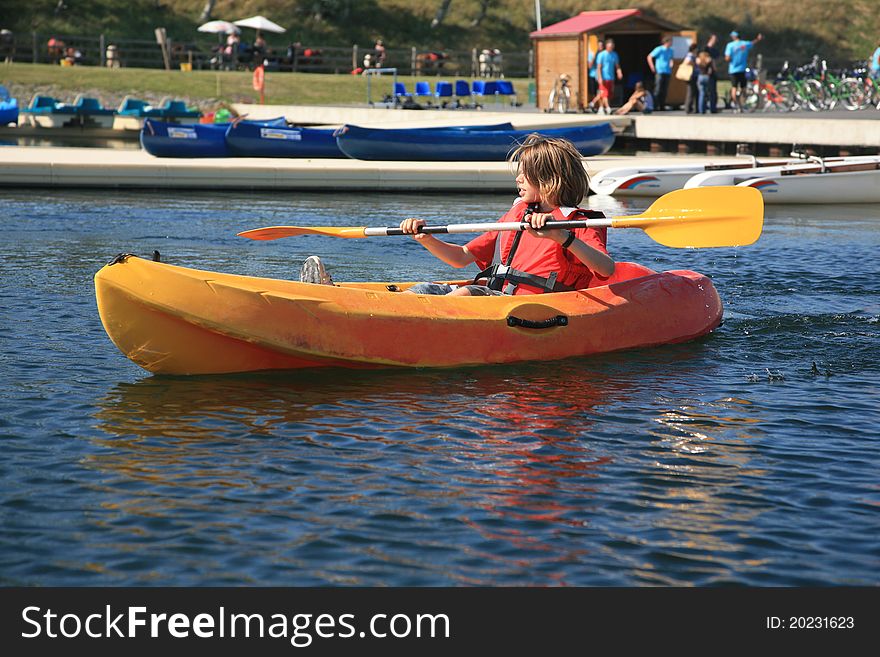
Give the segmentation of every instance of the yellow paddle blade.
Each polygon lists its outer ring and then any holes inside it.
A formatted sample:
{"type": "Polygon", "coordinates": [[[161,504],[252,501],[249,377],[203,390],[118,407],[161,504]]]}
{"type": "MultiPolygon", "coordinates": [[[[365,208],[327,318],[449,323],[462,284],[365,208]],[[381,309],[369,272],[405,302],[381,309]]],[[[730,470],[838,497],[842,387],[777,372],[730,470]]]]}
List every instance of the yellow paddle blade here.
{"type": "Polygon", "coordinates": [[[641,215],[614,217],[611,221],[612,227],[633,227],[643,229],[652,239],[666,246],[680,248],[739,246],[752,244],[761,236],[764,212],[763,196],[757,189],[748,187],[716,186],[678,190],[663,195],[641,215]]]}
{"type": "Polygon", "coordinates": [[[285,226],[273,226],[249,230],[238,233],[237,235],[251,239],[264,241],[278,239],[286,237],[310,234],[321,235],[344,238],[365,238],[365,227],[307,227],[285,226]]]}

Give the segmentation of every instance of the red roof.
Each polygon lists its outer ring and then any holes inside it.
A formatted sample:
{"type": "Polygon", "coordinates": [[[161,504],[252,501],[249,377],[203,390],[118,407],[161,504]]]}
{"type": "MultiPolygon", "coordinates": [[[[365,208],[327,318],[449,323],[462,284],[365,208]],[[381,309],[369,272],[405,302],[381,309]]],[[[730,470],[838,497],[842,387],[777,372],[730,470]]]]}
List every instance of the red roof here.
{"type": "Polygon", "coordinates": [[[593,31],[603,26],[614,23],[629,17],[642,15],[640,9],[625,9],[623,10],[584,11],[573,17],[551,25],[530,34],[531,37],[570,34],[577,34],[593,31]]]}

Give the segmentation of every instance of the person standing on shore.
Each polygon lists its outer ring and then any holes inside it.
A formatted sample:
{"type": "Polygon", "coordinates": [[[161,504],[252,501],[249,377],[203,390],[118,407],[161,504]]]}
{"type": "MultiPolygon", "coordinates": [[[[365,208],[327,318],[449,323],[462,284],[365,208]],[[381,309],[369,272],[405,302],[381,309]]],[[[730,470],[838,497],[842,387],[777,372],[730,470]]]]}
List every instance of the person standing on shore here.
{"type": "Polygon", "coordinates": [[[712,77],[715,76],[715,69],[714,60],[706,46],[697,55],[695,63],[697,77],[698,95],[697,112],[703,114],[712,111],[711,107],[712,95],[711,91],[712,77]]]}
{"type": "Polygon", "coordinates": [[[708,53],[712,60],[711,72],[708,82],[708,95],[707,104],[709,113],[718,113],[717,103],[718,99],[717,88],[717,61],[721,54],[717,46],[718,40],[718,35],[713,33],[709,37],[703,50],[708,53]]]}
{"type": "Polygon", "coordinates": [[[698,76],[696,62],[698,45],[695,42],[690,44],[689,49],[682,63],[691,65],[691,72],[690,78],[686,81],[687,87],[685,106],[685,111],[687,114],[694,113],[698,108],[698,76]]]}
{"type": "Polygon", "coordinates": [[[672,70],[673,58],[672,37],[667,36],[663,38],[662,43],[653,49],[646,58],[648,65],[655,77],[654,90],[655,111],[664,111],[667,93],[672,70]]]}
{"type": "Polygon", "coordinates": [[[747,84],[746,73],[749,52],[755,44],[762,40],[763,36],[759,33],[753,41],[747,41],[740,39],[738,32],[732,30],[730,34],[732,41],[728,43],[725,49],[725,59],[728,63],[728,70],[731,80],[731,97],[734,107],[734,112],[741,111],[741,96],[747,84]]]}
{"type": "Polygon", "coordinates": [[[623,76],[619,56],[614,50],[615,46],[613,39],[607,39],[605,42],[605,49],[599,53],[596,60],[597,72],[597,76],[599,83],[600,113],[610,114],[610,104],[614,98],[614,94],[615,80],[621,80],[623,76]]]}

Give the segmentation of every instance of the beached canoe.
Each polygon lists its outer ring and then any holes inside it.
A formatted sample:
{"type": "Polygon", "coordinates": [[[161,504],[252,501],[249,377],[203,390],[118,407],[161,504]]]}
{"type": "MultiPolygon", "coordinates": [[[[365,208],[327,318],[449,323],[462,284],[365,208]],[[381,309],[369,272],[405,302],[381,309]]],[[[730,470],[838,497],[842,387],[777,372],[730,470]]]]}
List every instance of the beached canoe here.
{"type": "Polygon", "coordinates": [[[880,203],[880,160],[874,162],[852,163],[844,165],[833,165],[809,169],[783,170],[777,174],[754,178],[741,182],[737,186],[757,188],[763,195],[765,203],[819,204],[826,203],[880,203]]]}
{"type": "MultiPolygon", "coordinates": [[[[186,157],[190,158],[229,157],[233,155],[226,141],[226,133],[231,123],[181,125],[176,123],[163,122],[147,118],[140,132],[140,142],[143,149],[157,157],[186,157]]],[[[262,121],[247,122],[262,126],[277,126],[282,127],[287,125],[284,118],[262,121]]]]}
{"type": "Polygon", "coordinates": [[[277,126],[265,126],[246,121],[239,121],[229,125],[225,137],[230,151],[233,155],[241,157],[327,158],[345,158],[346,156],[338,147],[333,129],[277,126]]]}
{"type": "Polygon", "coordinates": [[[447,129],[413,128],[384,129],[363,127],[347,124],[337,131],[337,141],[340,149],[349,157],[367,160],[416,161],[504,161],[512,149],[530,134],[536,132],[544,135],[565,138],[572,142],[583,156],[599,155],[608,151],[614,143],[615,135],[609,123],[598,124],[529,130],[513,130],[470,128],[447,129]]]}
{"type": "Polygon", "coordinates": [[[146,370],[159,374],[210,374],[274,369],[292,369],[333,366],[346,368],[449,367],[537,360],[551,360],[687,341],[711,332],[722,320],[722,303],[709,278],[692,271],[670,271],[659,273],[633,263],[617,262],[616,272],[606,285],[577,291],[525,296],[455,297],[402,293],[410,284],[354,283],[329,286],[196,270],[122,254],[95,275],[98,311],[107,333],[122,353],[146,370]]]}

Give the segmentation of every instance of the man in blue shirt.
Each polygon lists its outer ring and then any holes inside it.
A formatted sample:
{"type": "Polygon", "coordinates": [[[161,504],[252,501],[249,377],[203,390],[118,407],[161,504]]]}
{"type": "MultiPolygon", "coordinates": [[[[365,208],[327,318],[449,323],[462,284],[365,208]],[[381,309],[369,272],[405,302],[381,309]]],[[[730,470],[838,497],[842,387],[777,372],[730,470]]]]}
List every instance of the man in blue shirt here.
{"type": "Polygon", "coordinates": [[[590,97],[594,99],[597,93],[599,85],[597,75],[597,59],[598,53],[604,49],[604,45],[602,41],[597,41],[597,52],[594,52],[591,48],[588,52],[588,92],[590,97]]]}
{"type": "Polygon", "coordinates": [[[662,39],[662,43],[651,51],[646,58],[648,65],[655,77],[654,92],[655,111],[664,111],[667,93],[672,70],[673,58],[672,38],[668,36],[662,39]]]}
{"type": "Polygon", "coordinates": [[[614,43],[612,39],[605,40],[605,49],[599,53],[596,59],[597,73],[597,78],[599,82],[599,91],[597,95],[600,105],[599,113],[610,114],[610,104],[614,99],[614,88],[615,78],[618,80],[623,79],[619,56],[614,50],[614,43]]]}
{"type": "Polygon", "coordinates": [[[734,112],[741,111],[741,95],[746,86],[746,71],[749,52],[754,45],[763,39],[762,34],[759,33],[753,41],[747,41],[741,40],[737,31],[730,32],[732,41],[727,44],[724,54],[728,65],[728,70],[731,80],[731,95],[734,105],[734,112]]]}

